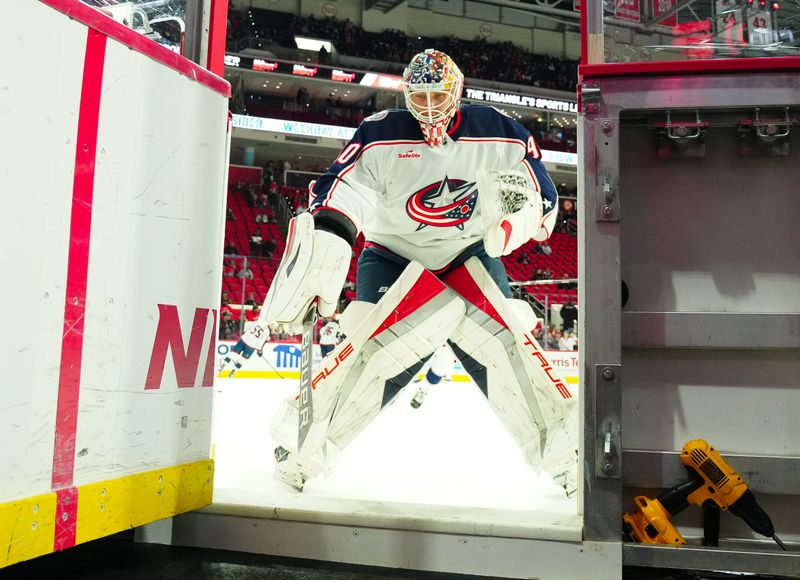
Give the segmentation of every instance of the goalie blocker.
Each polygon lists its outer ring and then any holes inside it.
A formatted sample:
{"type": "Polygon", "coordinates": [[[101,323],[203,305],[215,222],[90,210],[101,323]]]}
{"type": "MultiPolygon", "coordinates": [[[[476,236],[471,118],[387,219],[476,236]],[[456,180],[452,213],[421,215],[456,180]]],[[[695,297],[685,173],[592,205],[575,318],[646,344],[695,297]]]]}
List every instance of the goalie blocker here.
{"type": "Polygon", "coordinates": [[[312,378],[315,415],[301,452],[297,452],[298,400],[293,396],[278,413],[272,434],[281,445],[276,469],[280,478],[301,490],[307,478],[333,467],[341,449],[356,436],[418,371],[438,346],[448,338],[454,351],[533,466],[548,472],[570,497],[577,490],[577,407],[572,393],[531,336],[536,319],[527,303],[505,298],[477,258],[471,258],[441,281],[413,261],[376,305],[354,301],[342,315],[342,327],[348,338],[314,369],[312,378]]]}

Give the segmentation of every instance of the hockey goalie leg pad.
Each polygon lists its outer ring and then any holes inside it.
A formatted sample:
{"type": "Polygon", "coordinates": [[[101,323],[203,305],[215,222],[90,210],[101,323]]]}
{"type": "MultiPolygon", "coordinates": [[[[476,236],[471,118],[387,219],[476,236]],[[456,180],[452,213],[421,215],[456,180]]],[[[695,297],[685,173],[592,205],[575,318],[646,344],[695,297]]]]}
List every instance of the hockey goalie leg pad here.
{"type": "MultiPolygon", "coordinates": [[[[317,472],[325,469],[331,458],[330,450],[341,449],[409,382],[435,350],[451,335],[463,317],[465,306],[461,297],[417,263],[412,262],[376,305],[352,302],[342,316],[342,327],[347,337],[312,372],[313,417],[302,451],[302,457],[297,457],[298,423],[298,405],[296,397],[292,397],[279,412],[273,425],[273,437],[287,450],[296,462],[304,462],[317,472]]],[[[287,465],[280,461],[279,467],[287,472],[287,465]]]]}
{"type": "Polygon", "coordinates": [[[546,471],[572,496],[577,489],[577,449],[578,433],[576,401],[566,382],[552,365],[531,334],[538,321],[529,306],[522,301],[506,299],[477,258],[471,258],[444,278],[445,283],[459,293],[467,302],[466,316],[451,337],[451,344],[456,355],[487,397],[491,405],[519,444],[529,462],[546,471]]]}

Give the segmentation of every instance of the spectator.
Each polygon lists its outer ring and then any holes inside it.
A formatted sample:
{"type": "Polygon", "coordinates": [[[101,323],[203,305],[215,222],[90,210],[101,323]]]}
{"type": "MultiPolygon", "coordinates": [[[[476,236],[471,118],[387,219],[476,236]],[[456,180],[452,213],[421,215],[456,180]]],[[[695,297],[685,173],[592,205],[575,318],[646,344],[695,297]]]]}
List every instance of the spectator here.
{"type": "Polygon", "coordinates": [[[225,265],[223,269],[223,277],[235,277],[236,273],[236,266],[234,260],[228,260],[225,265]]]}
{"type": "Polygon", "coordinates": [[[255,297],[254,292],[249,292],[247,298],[244,303],[244,305],[255,306],[257,303],[255,297]]]}
{"type": "Polygon", "coordinates": [[[245,199],[248,207],[251,208],[257,207],[256,206],[257,199],[253,184],[250,184],[245,191],[245,199]]]}
{"type": "Polygon", "coordinates": [[[233,255],[237,254],[237,249],[235,245],[232,241],[227,241],[225,246],[224,249],[224,254],[229,255],[233,255]]]}
{"type": "Polygon", "coordinates": [[[270,239],[263,242],[262,248],[263,256],[271,259],[277,247],[276,243],[274,239],[270,239]]]}
{"type": "Polygon", "coordinates": [[[255,256],[262,256],[262,247],[263,239],[259,228],[250,236],[249,244],[250,242],[250,255],[255,256]]]}
{"type": "Polygon", "coordinates": [[[237,338],[239,326],[237,322],[233,319],[231,310],[224,310],[221,314],[221,318],[219,328],[219,340],[236,340],[237,338]]]}
{"type": "Polygon", "coordinates": [[[247,321],[257,321],[261,312],[261,307],[257,302],[251,309],[247,311],[247,321]]]}
{"type": "Polygon", "coordinates": [[[562,327],[564,332],[569,332],[573,331],[578,315],[577,309],[569,297],[566,302],[561,308],[560,313],[562,320],[562,327]]]}
{"type": "Polygon", "coordinates": [[[572,351],[577,349],[577,339],[574,332],[569,331],[563,334],[559,340],[558,346],[559,350],[564,351],[572,351]]]}
{"type": "Polygon", "coordinates": [[[242,279],[247,279],[251,280],[255,278],[254,277],[252,270],[247,266],[243,264],[242,268],[238,271],[238,277],[242,279]]]}
{"type": "Polygon", "coordinates": [[[549,350],[559,350],[560,348],[559,342],[562,336],[561,330],[555,327],[551,326],[546,335],[545,336],[545,348],[549,350]]]}

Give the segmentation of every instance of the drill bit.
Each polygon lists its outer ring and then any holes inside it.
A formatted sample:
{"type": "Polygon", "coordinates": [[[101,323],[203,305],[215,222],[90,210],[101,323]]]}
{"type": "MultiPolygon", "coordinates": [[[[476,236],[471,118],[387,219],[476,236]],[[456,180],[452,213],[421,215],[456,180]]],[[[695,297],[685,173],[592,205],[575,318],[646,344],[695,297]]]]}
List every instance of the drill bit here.
{"type": "Polygon", "coordinates": [[[788,551],[788,549],[785,545],[778,537],[775,533],[771,537],[778,545],[782,550],[787,551],[788,551]]]}

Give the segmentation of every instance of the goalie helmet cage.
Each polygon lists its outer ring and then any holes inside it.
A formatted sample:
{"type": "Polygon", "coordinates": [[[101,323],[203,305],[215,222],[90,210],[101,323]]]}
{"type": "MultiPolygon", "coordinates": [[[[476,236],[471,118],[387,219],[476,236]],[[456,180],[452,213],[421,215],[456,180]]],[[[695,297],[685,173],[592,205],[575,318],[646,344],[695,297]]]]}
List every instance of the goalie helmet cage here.
{"type": "Polygon", "coordinates": [[[579,69],[579,227],[580,368],[583,398],[584,540],[619,542],[621,513],[633,508],[634,489],[650,488],[653,495],[686,479],[678,456],[685,441],[704,436],[729,458],[773,518],[778,534],[790,537],[790,553],[783,552],[730,514],[723,514],[720,547],[702,546],[702,511],[685,511],[675,520],[689,544],[679,548],[626,543],[622,547],[623,565],[796,576],[800,567],[798,519],[787,515],[800,498],[800,427],[784,409],[800,409],[800,265],[798,261],[800,205],[794,185],[800,177],[800,153],[794,133],[800,111],[800,61],[783,42],[792,35],[793,15],[747,3],[708,1],[696,3],[608,3],[582,2],[582,63],[579,69]],[[774,42],[768,53],[759,44],[766,30],[774,42]]]}

